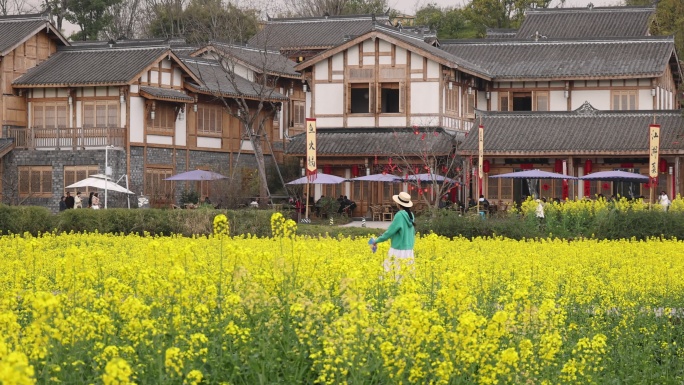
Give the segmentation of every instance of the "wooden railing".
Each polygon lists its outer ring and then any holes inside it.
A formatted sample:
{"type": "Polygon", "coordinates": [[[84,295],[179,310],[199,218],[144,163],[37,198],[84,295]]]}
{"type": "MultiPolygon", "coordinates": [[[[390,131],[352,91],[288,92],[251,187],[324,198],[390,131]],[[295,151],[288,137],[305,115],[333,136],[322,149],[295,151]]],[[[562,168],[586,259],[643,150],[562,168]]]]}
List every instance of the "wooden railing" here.
{"type": "Polygon", "coordinates": [[[89,127],[85,128],[9,128],[7,136],[15,139],[15,148],[34,149],[57,149],[74,150],[78,149],[99,148],[109,145],[117,147],[123,147],[125,143],[125,128],[114,128],[89,127]]]}

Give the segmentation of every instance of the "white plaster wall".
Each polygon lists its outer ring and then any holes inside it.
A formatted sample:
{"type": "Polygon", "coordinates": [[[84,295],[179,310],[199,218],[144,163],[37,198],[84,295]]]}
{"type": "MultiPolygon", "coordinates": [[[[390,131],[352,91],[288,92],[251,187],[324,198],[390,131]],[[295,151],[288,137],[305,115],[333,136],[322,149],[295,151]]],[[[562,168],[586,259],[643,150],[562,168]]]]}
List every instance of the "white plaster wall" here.
{"type": "Polygon", "coordinates": [[[395,52],[396,58],[395,63],[398,64],[402,65],[406,64],[406,49],[405,49],[401,47],[396,47],[395,52]]]}
{"type": "Polygon", "coordinates": [[[335,71],[340,71],[344,69],[344,57],[342,53],[338,53],[332,57],[332,69],[335,71]]]}
{"type": "Polygon", "coordinates": [[[139,85],[136,85],[132,84],[131,86],[130,84],[129,92],[132,93],[138,93],[139,91],[139,85]]]}
{"type": "Polygon", "coordinates": [[[144,99],[141,97],[130,97],[130,104],[131,102],[130,111],[130,126],[129,130],[130,134],[129,138],[130,142],[140,143],[144,142],[144,128],[145,112],[144,99]]]}
{"type": "MultiPolygon", "coordinates": [[[[238,64],[234,64],[234,70],[235,74],[244,78],[251,81],[253,80],[253,72],[246,67],[243,66],[238,64]]],[[[233,67],[233,63],[228,63],[228,68],[229,68],[233,67]]]]}
{"type": "Polygon", "coordinates": [[[344,76],[339,74],[334,74],[332,77],[333,80],[344,80],[344,76]]]}
{"type": "Polygon", "coordinates": [[[67,97],[68,95],[67,90],[68,89],[60,88],[56,90],[58,98],[59,97],[67,97]]]}
{"type": "Polygon", "coordinates": [[[347,126],[350,127],[374,127],[375,125],[375,121],[374,117],[359,117],[349,116],[347,119],[347,126]]]}
{"type": "Polygon", "coordinates": [[[342,117],[336,118],[338,117],[330,118],[326,117],[324,118],[317,118],[317,127],[329,128],[342,127],[343,125],[343,119],[342,117]]]}
{"type": "Polygon", "coordinates": [[[421,79],[423,78],[423,74],[421,73],[412,73],[411,76],[412,79],[421,79]]]}
{"type": "Polygon", "coordinates": [[[487,109],[487,105],[486,92],[482,91],[478,91],[476,94],[476,108],[480,110],[485,110],[487,109]]]}
{"type": "Polygon", "coordinates": [[[151,70],[150,73],[148,82],[151,84],[158,85],[159,76],[159,72],[155,70],[151,70]]]}
{"type": "Polygon", "coordinates": [[[101,97],[107,96],[107,87],[96,87],[95,90],[95,96],[100,97],[101,97]]]}
{"type": "Polygon", "coordinates": [[[221,139],[219,138],[201,137],[197,137],[197,146],[200,147],[219,149],[221,148],[221,139]]]}
{"type": "Polygon", "coordinates": [[[423,67],[423,57],[413,52],[411,52],[411,68],[414,69],[422,69],[423,67]]]}
{"type": "Polygon", "coordinates": [[[412,113],[438,113],[439,109],[439,102],[438,98],[439,94],[439,82],[412,82],[411,87],[411,95],[410,99],[412,113]]]}
{"type": "Polygon", "coordinates": [[[379,64],[384,65],[391,65],[391,56],[379,56],[379,64]]]}
{"type": "Polygon", "coordinates": [[[653,98],[651,94],[651,90],[649,89],[642,89],[638,91],[638,109],[641,110],[652,110],[653,108],[653,98]]]}
{"type": "Polygon", "coordinates": [[[140,80],[141,82],[146,83],[148,80],[147,72],[143,72],[140,78],[140,80]]]}
{"type": "Polygon", "coordinates": [[[83,88],[83,96],[86,97],[91,97],[95,96],[95,91],[93,87],[87,87],[83,88]]]}
{"type": "Polygon", "coordinates": [[[491,92],[491,104],[490,102],[491,107],[491,111],[500,111],[499,104],[499,97],[498,92],[491,92]]]}
{"type": "Polygon", "coordinates": [[[172,145],[173,143],[173,137],[169,136],[153,135],[147,135],[147,143],[151,144],[172,145]]]}
{"type": "Polygon", "coordinates": [[[173,74],[173,85],[178,86],[180,86],[182,83],[182,73],[180,69],[179,68],[175,68],[173,74]]]}
{"type": "Polygon", "coordinates": [[[316,107],[315,115],[322,114],[343,114],[344,108],[344,84],[336,83],[331,83],[329,84],[316,84],[315,101],[315,109],[316,107]]]}
{"type": "MultiPolygon", "coordinates": [[[[187,113],[185,113],[184,120],[176,119],[175,126],[175,144],[181,146],[185,146],[187,142],[187,113]]],[[[186,108],[187,111],[187,105],[186,108]]]]}
{"type": "Polygon", "coordinates": [[[82,127],[82,102],[80,101],[76,101],[78,102],[74,103],[76,110],[76,127],[82,127]]]}
{"type": "Polygon", "coordinates": [[[315,64],[315,79],[318,80],[327,80],[328,78],[328,60],[324,60],[315,64]]]}
{"type": "Polygon", "coordinates": [[[403,116],[383,116],[379,117],[379,126],[384,127],[405,127],[406,125],[406,118],[403,116]]]}
{"type": "Polygon", "coordinates": [[[439,125],[439,116],[437,115],[432,115],[434,116],[429,116],[411,117],[410,122],[411,120],[411,126],[418,125],[416,126],[425,127],[434,127],[439,125]]]}
{"type": "Polygon", "coordinates": [[[439,63],[436,62],[431,60],[428,60],[427,65],[428,63],[428,73],[427,71],[428,78],[439,78],[440,76],[440,67],[439,63]]]}
{"type": "Polygon", "coordinates": [[[171,74],[169,73],[163,72],[162,75],[161,82],[162,80],[162,85],[169,86],[171,85],[171,74]]]}
{"type": "Polygon", "coordinates": [[[363,52],[365,53],[374,52],[375,50],[375,45],[374,41],[369,38],[362,43],[363,45],[363,52]]]}
{"type": "Polygon", "coordinates": [[[254,150],[253,145],[250,140],[244,140],[246,141],[242,141],[241,148],[241,150],[246,151],[252,151],[254,150]]]}
{"type": "Polygon", "coordinates": [[[306,92],[305,95],[305,118],[309,118],[313,116],[312,111],[312,93],[310,92],[306,92]]]}
{"type": "Polygon", "coordinates": [[[57,92],[55,88],[47,88],[43,91],[45,92],[45,97],[47,98],[56,97],[57,92]]]}
{"type": "Polygon", "coordinates": [[[550,105],[550,111],[563,111],[567,110],[567,100],[564,96],[564,91],[549,91],[550,105]]]}
{"type": "MultiPolygon", "coordinates": [[[[375,65],[375,56],[364,56],[363,58],[363,62],[364,66],[371,66],[375,65]]],[[[364,50],[365,53],[369,52],[364,50]]],[[[371,52],[373,51],[369,51],[371,52]]]]}
{"type": "Polygon", "coordinates": [[[590,104],[595,108],[601,110],[610,110],[610,90],[572,90],[571,93],[572,101],[572,105],[571,109],[574,110],[580,107],[585,101],[589,101],[590,104]]]}
{"type": "Polygon", "coordinates": [[[358,46],[354,45],[347,50],[347,64],[350,65],[357,65],[358,63],[359,57],[359,53],[358,46]]]}
{"type": "Polygon", "coordinates": [[[161,62],[161,67],[165,69],[168,69],[172,68],[172,62],[168,59],[163,59],[161,62]]]}
{"type": "Polygon", "coordinates": [[[379,52],[391,52],[391,46],[392,44],[386,41],[381,39],[379,43],[379,52]]]}

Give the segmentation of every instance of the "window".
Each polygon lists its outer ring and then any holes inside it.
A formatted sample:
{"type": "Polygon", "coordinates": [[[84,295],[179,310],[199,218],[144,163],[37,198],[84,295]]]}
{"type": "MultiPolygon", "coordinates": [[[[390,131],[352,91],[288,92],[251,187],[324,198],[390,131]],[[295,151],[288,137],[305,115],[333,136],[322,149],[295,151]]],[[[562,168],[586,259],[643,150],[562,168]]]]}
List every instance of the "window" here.
{"type": "Polygon", "coordinates": [[[512,92],[512,102],[513,106],[512,111],[532,111],[532,92],[512,92]]]}
{"type": "Polygon", "coordinates": [[[19,176],[19,193],[21,197],[52,197],[52,166],[18,166],[19,176]]]}
{"type": "Polygon", "coordinates": [[[207,134],[222,134],[222,108],[217,106],[203,105],[199,105],[197,111],[197,132],[207,134]]]}
{"type": "Polygon", "coordinates": [[[458,87],[453,86],[451,90],[447,86],[446,93],[445,109],[447,112],[458,113],[458,87]]]}
{"type": "Polygon", "coordinates": [[[155,116],[152,120],[151,109],[148,113],[147,125],[149,130],[156,131],[160,131],[166,133],[171,133],[174,131],[176,118],[174,106],[168,103],[156,103],[155,108],[155,116]]]}
{"type": "Polygon", "coordinates": [[[507,92],[500,92],[499,95],[499,111],[509,111],[509,93],[507,92]]]}
{"type": "Polygon", "coordinates": [[[637,90],[625,90],[623,91],[611,91],[612,101],[612,110],[637,110],[637,90]]]}
{"type": "MultiPolygon", "coordinates": [[[[64,186],[67,186],[84,179],[90,176],[99,172],[97,165],[86,165],[82,166],[64,166],[64,186]]],[[[97,189],[88,187],[81,188],[65,189],[65,192],[71,192],[75,195],[76,191],[80,191],[87,194],[91,191],[97,191],[97,189]]]]}
{"type": "Polygon", "coordinates": [[[173,185],[173,181],[165,181],[164,179],[173,175],[173,170],[170,168],[161,168],[147,167],[145,171],[144,189],[145,195],[149,196],[151,206],[158,207],[165,204],[172,203],[174,198],[173,185]]]}
{"type": "Polygon", "coordinates": [[[397,113],[401,112],[400,105],[400,88],[399,83],[380,83],[380,113],[397,113]]]}
{"type": "Polygon", "coordinates": [[[68,107],[66,103],[51,103],[33,102],[32,127],[37,128],[64,128],[68,127],[67,113],[68,107]]]}
{"type": "Polygon", "coordinates": [[[536,111],[549,111],[549,96],[548,92],[544,91],[535,91],[536,107],[536,111]]]}
{"type": "Polygon", "coordinates": [[[292,126],[297,127],[304,127],[306,119],[305,106],[305,101],[292,101],[292,126]]]}
{"type": "Polygon", "coordinates": [[[349,112],[353,114],[362,113],[370,113],[370,102],[372,98],[370,94],[370,86],[366,83],[355,83],[350,85],[350,90],[349,95],[350,99],[349,104],[349,112]]]}
{"type": "Polygon", "coordinates": [[[119,101],[96,101],[94,102],[83,102],[83,127],[113,128],[120,127],[119,120],[119,101]]]}
{"type": "Polygon", "coordinates": [[[472,118],[474,117],[474,113],[476,101],[476,91],[472,88],[470,92],[466,91],[464,95],[463,102],[464,102],[463,111],[464,111],[466,116],[472,118]]]}

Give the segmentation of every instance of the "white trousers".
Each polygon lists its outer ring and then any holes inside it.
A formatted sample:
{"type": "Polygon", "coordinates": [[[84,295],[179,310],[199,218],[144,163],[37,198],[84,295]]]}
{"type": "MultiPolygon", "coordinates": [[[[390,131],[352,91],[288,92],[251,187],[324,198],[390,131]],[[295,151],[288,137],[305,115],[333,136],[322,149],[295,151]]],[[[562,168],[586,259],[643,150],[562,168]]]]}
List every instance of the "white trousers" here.
{"type": "Polygon", "coordinates": [[[398,250],[390,247],[387,258],[384,261],[383,266],[386,273],[393,274],[395,279],[400,280],[402,277],[400,273],[403,264],[405,268],[409,267],[411,272],[413,271],[414,259],[414,254],[413,250],[398,250]]]}

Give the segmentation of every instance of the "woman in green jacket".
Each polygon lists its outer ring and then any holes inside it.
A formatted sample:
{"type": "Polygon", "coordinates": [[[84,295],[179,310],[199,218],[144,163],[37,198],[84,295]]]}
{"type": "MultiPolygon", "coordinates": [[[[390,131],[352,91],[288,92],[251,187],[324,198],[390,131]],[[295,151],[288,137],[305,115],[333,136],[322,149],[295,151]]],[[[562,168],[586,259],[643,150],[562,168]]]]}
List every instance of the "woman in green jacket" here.
{"type": "Polygon", "coordinates": [[[413,205],[410,195],[404,191],[399,194],[393,196],[393,200],[398,205],[400,210],[396,213],[392,222],[386,231],[377,239],[372,242],[373,245],[383,242],[389,239],[391,243],[388,255],[383,264],[383,266],[386,272],[399,269],[400,262],[409,265],[413,265],[414,261],[414,254],[413,250],[415,239],[415,225],[414,227],[415,215],[409,210],[413,205]]]}

